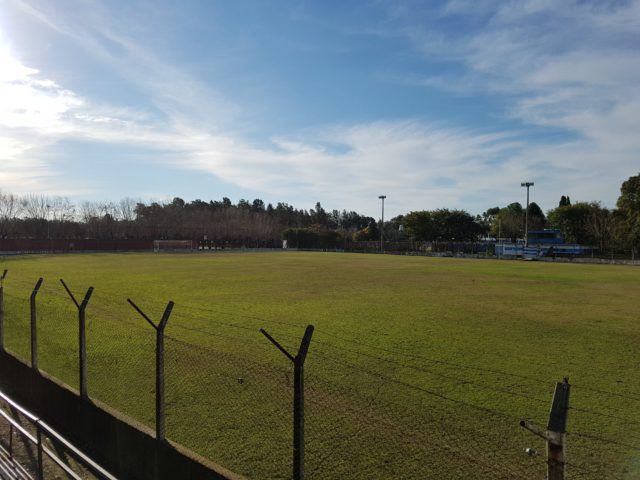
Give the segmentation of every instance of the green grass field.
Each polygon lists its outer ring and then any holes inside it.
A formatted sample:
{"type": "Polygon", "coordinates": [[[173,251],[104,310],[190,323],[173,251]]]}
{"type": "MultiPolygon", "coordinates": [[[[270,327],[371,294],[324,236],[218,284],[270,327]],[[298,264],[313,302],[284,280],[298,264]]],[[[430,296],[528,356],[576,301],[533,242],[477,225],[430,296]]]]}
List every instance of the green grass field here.
{"type": "Polygon", "coordinates": [[[7,347],[24,359],[29,359],[28,297],[38,277],[46,279],[38,298],[40,368],[77,388],[77,313],[57,279],[63,278],[78,297],[90,286],[96,287],[88,309],[89,394],[154,427],[154,331],[125,301],[129,297],[158,321],[168,300],[177,302],[167,328],[167,437],[249,478],[290,478],[292,366],[258,331],[263,328],[294,352],[307,324],[316,326],[306,365],[307,478],[374,479],[544,478],[546,467],[543,441],[517,425],[524,417],[545,428],[555,383],[568,375],[572,386],[568,428],[568,478],[640,478],[640,270],[634,267],[297,252],[251,254],[111,254],[21,257],[1,260],[0,269],[9,269],[5,285],[7,347]],[[535,447],[541,455],[528,458],[522,449],[535,447]]]}

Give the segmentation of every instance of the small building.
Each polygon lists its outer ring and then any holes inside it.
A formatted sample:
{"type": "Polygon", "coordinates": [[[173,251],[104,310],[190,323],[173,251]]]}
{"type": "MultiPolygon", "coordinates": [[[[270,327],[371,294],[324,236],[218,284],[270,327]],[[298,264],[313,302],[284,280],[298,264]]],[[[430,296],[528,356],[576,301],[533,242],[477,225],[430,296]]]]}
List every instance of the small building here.
{"type": "Polygon", "coordinates": [[[584,247],[577,244],[566,244],[560,230],[556,229],[545,229],[541,230],[532,230],[528,232],[526,248],[523,243],[497,243],[495,247],[496,256],[515,257],[522,257],[528,259],[532,259],[542,257],[553,257],[557,256],[568,257],[572,257],[584,253],[584,247]]]}

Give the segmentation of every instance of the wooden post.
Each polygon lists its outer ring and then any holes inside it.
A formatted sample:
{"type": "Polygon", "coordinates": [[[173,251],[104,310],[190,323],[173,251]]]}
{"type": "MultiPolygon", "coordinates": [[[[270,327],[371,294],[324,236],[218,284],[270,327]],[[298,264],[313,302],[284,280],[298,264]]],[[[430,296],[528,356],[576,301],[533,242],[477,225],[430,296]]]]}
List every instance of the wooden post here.
{"type": "Polygon", "coordinates": [[[550,439],[547,443],[548,469],[548,480],[564,480],[565,476],[565,455],[566,429],[568,409],[570,386],[566,377],[562,383],[557,383],[555,390],[547,428],[550,439]]]}
{"type": "Polygon", "coordinates": [[[157,327],[148,317],[131,299],[127,299],[128,303],[156,330],[156,396],[156,437],[157,441],[161,442],[165,441],[166,436],[165,417],[164,364],[164,331],[175,303],[171,300],[166,307],[160,322],[157,327]]]}
{"type": "Polygon", "coordinates": [[[293,424],[293,480],[304,480],[304,366],[314,328],[313,325],[308,325],[306,329],[299,348],[298,354],[294,357],[263,329],[259,331],[280,350],[294,365],[294,401],[293,424]]]}
{"type": "Polygon", "coordinates": [[[566,437],[566,430],[569,402],[570,385],[566,376],[562,382],[556,384],[546,432],[543,431],[533,424],[525,420],[521,421],[520,425],[537,435],[545,439],[547,443],[547,480],[564,480],[566,471],[565,453],[566,437]]]}
{"type": "Polygon", "coordinates": [[[81,304],[79,304],[63,280],[64,279],[59,279],[70,297],[78,309],[79,331],[79,378],[80,394],[83,399],[88,399],[87,376],[86,347],[86,308],[93,291],[93,287],[89,287],[81,304]]]}
{"type": "Polygon", "coordinates": [[[36,297],[39,290],[43,282],[43,278],[39,278],[31,294],[30,299],[30,309],[31,331],[31,365],[33,369],[38,369],[38,362],[37,339],[37,322],[36,301],[36,297]]]}
{"type": "Polygon", "coordinates": [[[3,288],[4,280],[8,272],[9,271],[5,269],[3,273],[0,277],[0,350],[4,351],[4,301],[3,288]]]}

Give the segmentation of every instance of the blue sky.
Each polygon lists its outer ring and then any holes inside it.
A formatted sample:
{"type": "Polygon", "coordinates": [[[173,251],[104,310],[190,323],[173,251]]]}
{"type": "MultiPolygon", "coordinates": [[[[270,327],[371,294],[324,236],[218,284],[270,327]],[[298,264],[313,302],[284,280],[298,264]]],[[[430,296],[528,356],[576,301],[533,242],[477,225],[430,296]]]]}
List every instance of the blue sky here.
{"type": "Polygon", "coordinates": [[[545,210],[555,207],[561,195],[614,207],[622,181],[640,172],[640,1],[516,0],[385,1],[155,0],[0,0],[0,191],[68,196],[72,201],[133,198],[145,200],[243,198],[285,202],[308,209],[320,201],[326,209],[344,208],[379,217],[379,194],[387,195],[385,217],[420,209],[461,208],[477,214],[493,206],[526,200],[521,181],[535,181],[530,197],[545,210]]]}

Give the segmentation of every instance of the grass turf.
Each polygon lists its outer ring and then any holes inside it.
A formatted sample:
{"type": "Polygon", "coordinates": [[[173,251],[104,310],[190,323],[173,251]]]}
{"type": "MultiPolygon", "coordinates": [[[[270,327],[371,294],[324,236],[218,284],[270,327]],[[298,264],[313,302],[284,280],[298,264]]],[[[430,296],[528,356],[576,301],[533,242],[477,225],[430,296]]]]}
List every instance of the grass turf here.
{"type": "Polygon", "coordinates": [[[545,470],[544,442],[517,425],[522,417],[545,427],[555,382],[568,375],[572,385],[568,443],[569,478],[632,478],[640,473],[640,379],[639,270],[634,267],[296,252],[265,254],[110,254],[22,257],[3,260],[0,269],[9,268],[5,289],[7,348],[29,359],[28,297],[38,277],[46,278],[38,297],[40,368],[77,388],[77,313],[57,279],[63,278],[79,298],[89,285],[96,288],[87,310],[89,394],[154,427],[154,331],[125,301],[130,297],[157,322],[168,300],[177,302],[167,329],[167,436],[237,472],[253,478],[290,478],[292,366],[257,330],[262,327],[294,353],[307,323],[316,326],[306,366],[307,477],[312,478],[543,478],[545,470]],[[524,456],[523,449],[532,446],[542,453],[538,457],[524,456]]]}

